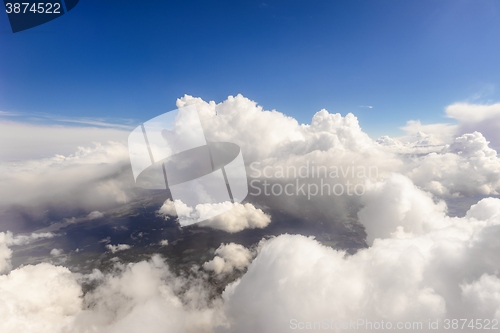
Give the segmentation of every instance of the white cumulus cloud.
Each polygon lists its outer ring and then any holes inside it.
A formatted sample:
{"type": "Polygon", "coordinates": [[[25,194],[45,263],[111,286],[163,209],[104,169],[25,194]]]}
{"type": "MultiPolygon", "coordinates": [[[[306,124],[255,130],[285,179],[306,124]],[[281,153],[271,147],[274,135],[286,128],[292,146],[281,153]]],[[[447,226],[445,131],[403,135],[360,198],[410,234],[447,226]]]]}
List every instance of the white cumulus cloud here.
{"type": "Polygon", "coordinates": [[[235,269],[242,270],[246,268],[250,263],[253,256],[252,252],[240,244],[230,243],[228,244],[222,244],[220,247],[216,249],[215,254],[216,256],[211,260],[203,264],[203,268],[207,270],[212,271],[217,275],[231,273],[235,269]]]}
{"type": "Polygon", "coordinates": [[[118,245],[107,244],[106,247],[109,250],[113,253],[130,249],[133,246],[126,244],[116,244],[118,245]]]}

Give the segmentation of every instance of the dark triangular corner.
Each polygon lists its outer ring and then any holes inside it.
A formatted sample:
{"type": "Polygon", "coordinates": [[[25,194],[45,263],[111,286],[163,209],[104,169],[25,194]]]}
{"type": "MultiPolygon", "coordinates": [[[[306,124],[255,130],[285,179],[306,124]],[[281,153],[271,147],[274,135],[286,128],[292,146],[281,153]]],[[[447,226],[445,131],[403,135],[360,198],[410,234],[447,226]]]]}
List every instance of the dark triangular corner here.
{"type": "Polygon", "coordinates": [[[66,8],[67,13],[68,12],[72,9],[78,4],[79,0],[64,0],[66,8]]]}
{"type": "MultiPolygon", "coordinates": [[[[65,14],[65,7],[67,12],[74,8],[79,2],[79,0],[58,0],[42,1],[24,0],[21,5],[27,3],[30,9],[33,4],[37,8],[41,5],[44,10],[50,7],[52,11],[49,13],[41,12],[34,12],[29,10],[24,10],[24,7],[22,13],[15,13],[13,10],[11,13],[7,13],[12,30],[14,33],[29,29],[46,23],[65,14]],[[55,12],[57,7],[57,13],[55,12]]],[[[7,4],[13,4],[12,0],[4,0],[6,10],[7,8],[7,4]]]]}

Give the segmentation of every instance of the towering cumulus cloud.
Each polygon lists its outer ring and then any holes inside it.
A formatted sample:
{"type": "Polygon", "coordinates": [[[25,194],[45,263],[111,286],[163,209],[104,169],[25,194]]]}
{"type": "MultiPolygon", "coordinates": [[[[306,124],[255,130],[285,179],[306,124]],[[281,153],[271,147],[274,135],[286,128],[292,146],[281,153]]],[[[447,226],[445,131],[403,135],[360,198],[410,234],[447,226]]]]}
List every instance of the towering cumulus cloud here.
{"type": "MultiPolygon", "coordinates": [[[[394,331],[423,332],[478,331],[480,326],[498,330],[500,315],[500,161],[495,148],[495,132],[487,125],[496,123],[498,105],[482,106],[453,104],[445,112],[459,123],[423,125],[417,122],[408,122],[408,138],[383,137],[376,141],[364,133],[354,115],[331,114],[324,109],[316,113],[309,124],[301,124],[280,112],[264,110],[254,102],[239,95],[217,104],[186,95],[177,101],[177,107],[196,104],[208,141],[237,143],[241,148],[247,169],[250,193],[242,204],[224,203],[232,209],[198,226],[219,230],[195,229],[200,235],[224,235],[225,239],[205,252],[201,263],[189,265],[187,273],[180,274],[168,264],[176,261],[163,258],[149,249],[139,262],[127,263],[120,259],[139,251],[139,246],[108,240],[106,256],[113,258],[105,271],[95,268],[91,274],[72,272],[68,268],[47,263],[14,267],[11,261],[14,247],[55,234],[45,233],[21,235],[9,232],[0,233],[0,332],[52,333],[129,332],[272,332],[307,331],[355,332],[394,331]],[[363,246],[348,252],[319,237],[290,234],[286,224],[298,221],[305,225],[304,230],[339,230],[362,237],[363,246]],[[465,198],[473,201],[459,214],[450,214],[452,201],[465,198]],[[273,218],[278,214],[286,217],[278,225],[273,218]]],[[[108,209],[133,199],[132,178],[125,144],[112,141],[76,149],[76,153],[2,163],[0,198],[3,209],[16,205],[50,207],[61,201],[80,211],[81,220],[96,223],[111,216],[108,209]]],[[[169,219],[181,214],[190,216],[215,207],[183,208],[169,200],[154,210],[169,219]]],[[[159,243],[168,251],[175,248],[177,241],[168,237],[159,243]]],[[[56,250],[53,255],[63,256],[68,253],[56,250]]],[[[183,248],[183,255],[192,252],[183,248]]]]}

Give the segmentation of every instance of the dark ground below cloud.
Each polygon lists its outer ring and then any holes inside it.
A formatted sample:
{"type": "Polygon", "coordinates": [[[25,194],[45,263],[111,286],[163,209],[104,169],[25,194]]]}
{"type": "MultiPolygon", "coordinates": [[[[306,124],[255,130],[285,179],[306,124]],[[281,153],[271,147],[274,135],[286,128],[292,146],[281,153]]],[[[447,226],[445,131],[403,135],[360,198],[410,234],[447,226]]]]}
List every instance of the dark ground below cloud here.
{"type": "MultiPolygon", "coordinates": [[[[122,262],[136,262],[150,258],[155,253],[161,254],[175,273],[184,275],[189,274],[194,264],[200,266],[214,257],[214,251],[223,243],[233,242],[248,247],[255,246],[262,239],[286,233],[313,236],[324,245],[354,253],[360,248],[366,247],[364,228],[355,221],[324,221],[298,218],[283,211],[273,211],[254,202],[255,206],[262,209],[271,216],[271,224],[263,229],[248,229],[233,234],[196,225],[180,228],[173,217],[166,219],[156,214],[166,198],[165,192],[152,192],[138,194],[136,199],[126,204],[104,211],[104,217],[91,220],[87,218],[88,212],[81,212],[81,216],[69,215],[76,217],[71,221],[60,217],[68,211],[54,211],[53,207],[37,213],[36,209],[24,209],[18,206],[7,211],[12,221],[14,215],[20,223],[9,229],[16,233],[51,232],[60,236],[50,238],[40,239],[24,246],[12,246],[13,254],[12,261],[14,268],[24,265],[45,262],[64,265],[75,272],[89,273],[95,268],[105,271],[111,270],[117,258],[122,262]],[[112,253],[106,248],[107,244],[127,244],[133,247],[127,250],[112,253]],[[51,249],[63,249],[63,254],[59,256],[50,256],[51,249]],[[158,243],[163,240],[168,240],[168,245],[162,246],[158,243]]],[[[239,276],[230,276],[224,281],[213,280],[215,287],[221,291],[226,284],[239,276]]],[[[12,226],[12,222],[0,225],[2,232],[12,226]]]]}
{"type": "MultiPolygon", "coordinates": [[[[254,246],[262,239],[286,233],[312,236],[325,245],[352,253],[366,246],[364,228],[354,218],[350,221],[324,221],[319,218],[305,219],[265,207],[254,201],[255,206],[262,209],[271,216],[272,223],[264,229],[248,229],[232,234],[222,231],[196,225],[180,228],[173,218],[166,219],[155,214],[166,198],[165,192],[142,192],[131,202],[103,212],[105,217],[90,220],[86,218],[89,212],[60,210],[56,206],[43,209],[20,207],[12,207],[0,213],[0,231],[12,230],[15,234],[37,232],[52,232],[60,236],[47,239],[40,239],[24,246],[11,246],[14,252],[12,260],[14,267],[48,261],[57,262],[64,257],[64,264],[75,271],[88,272],[95,268],[105,269],[111,265],[111,258],[117,257],[126,262],[135,262],[148,258],[155,253],[163,255],[176,270],[187,271],[193,264],[200,265],[213,258],[213,251],[223,243],[233,242],[248,247],[254,246]],[[112,253],[106,248],[107,244],[127,244],[133,247],[128,250],[112,253]],[[62,249],[65,253],[60,257],[51,257],[50,252],[53,248],[62,249]],[[64,217],[74,213],[75,221],[70,223],[64,217]],[[158,245],[163,240],[168,240],[168,246],[158,245]]],[[[449,216],[464,216],[467,210],[485,196],[446,198],[449,216]]],[[[301,215],[308,215],[306,207],[301,215]]]]}
{"type": "MultiPolygon", "coordinates": [[[[196,225],[180,228],[173,217],[166,219],[156,213],[166,199],[165,192],[140,192],[130,203],[104,211],[104,217],[91,220],[87,218],[88,212],[71,212],[75,218],[70,220],[60,217],[70,212],[66,210],[58,211],[53,207],[45,210],[30,209],[17,206],[3,212],[2,221],[10,220],[10,224],[1,222],[0,231],[12,230],[16,233],[51,232],[59,236],[51,238],[44,238],[22,246],[11,246],[13,252],[12,261],[14,268],[24,265],[45,262],[64,265],[74,272],[89,273],[96,268],[105,272],[111,271],[117,260],[125,263],[146,260],[157,253],[163,256],[176,275],[188,276],[193,273],[192,267],[201,265],[214,257],[214,251],[223,243],[233,242],[249,248],[257,245],[260,240],[286,233],[313,236],[324,245],[354,253],[359,249],[366,247],[364,228],[354,218],[349,221],[332,221],[312,216],[318,216],[317,212],[308,212],[306,207],[301,212],[301,216],[311,216],[306,219],[291,215],[283,211],[273,210],[258,203],[258,198],[253,198],[253,204],[271,216],[271,224],[263,229],[248,229],[233,234],[196,225]],[[112,253],[106,248],[106,244],[129,244],[130,249],[112,253]],[[56,256],[50,255],[51,249],[63,249],[63,254],[56,256]],[[168,240],[168,245],[160,245],[161,240],[168,240]],[[17,220],[21,223],[13,224],[17,220]]],[[[483,197],[454,198],[447,200],[450,216],[463,216],[470,207],[483,197]]],[[[214,294],[220,294],[227,284],[241,276],[243,272],[236,271],[231,275],[219,280],[213,276],[209,279],[214,294]]]]}

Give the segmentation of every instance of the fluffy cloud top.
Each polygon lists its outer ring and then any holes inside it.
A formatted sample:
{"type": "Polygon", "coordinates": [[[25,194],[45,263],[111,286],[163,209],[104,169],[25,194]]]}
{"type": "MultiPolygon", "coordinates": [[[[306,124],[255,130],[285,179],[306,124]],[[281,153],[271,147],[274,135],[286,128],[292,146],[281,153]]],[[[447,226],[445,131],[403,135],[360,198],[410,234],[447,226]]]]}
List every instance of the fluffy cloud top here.
{"type": "Polygon", "coordinates": [[[436,217],[444,217],[446,210],[446,206],[444,202],[435,205],[430,194],[419,189],[407,178],[401,175],[395,174],[385,182],[370,184],[367,191],[361,199],[365,206],[358,212],[359,221],[365,226],[367,234],[367,241],[370,245],[375,238],[389,238],[392,233],[396,231],[397,227],[403,227],[405,231],[415,234],[422,234],[430,230],[434,225],[436,217]]]}
{"type": "Polygon", "coordinates": [[[119,244],[115,245],[107,244],[106,247],[109,250],[113,253],[115,253],[121,251],[127,250],[131,248],[131,246],[127,244],[119,244]]]}
{"type": "Polygon", "coordinates": [[[347,154],[352,153],[363,153],[365,158],[384,153],[377,149],[377,145],[361,128],[356,117],[349,113],[344,117],[339,114],[332,114],[325,110],[321,110],[314,115],[310,125],[305,124],[299,125],[295,119],[276,111],[267,111],[257,104],[241,95],[229,96],[227,100],[217,104],[213,102],[206,102],[201,99],[186,95],[177,101],[177,107],[196,104],[208,141],[221,142],[227,141],[236,143],[241,147],[246,164],[256,161],[262,161],[268,158],[278,159],[293,156],[304,156],[310,153],[327,151],[335,149],[337,154],[331,155],[332,161],[339,160],[347,154]]]}
{"type": "Polygon", "coordinates": [[[223,244],[215,250],[215,258],[203,264],[203,268],[207,270],[212,271],[217,275],[226,274],[230,273],[235,269],[242,270],[246,268],[250,263],[253,256],[251,251],[239,244],[231,243],[227,244],[223,244]]]}
{"type": "Polygon", "coordinates": [[[231,233],[239,232],[245,229],[265,228],[271,221],[270,216],[264,213],[262,210],[255,207],[250,203],[245,203],[243,204],[226,202],[220,205],[231,205],[232,207],[227,211],[206,221],[200,223],[201,226],[206,226],[211,228],[225,231],[231,233]]]}
{"type": "Polygon", "coordinates": [[[451,195],[498,194],[500,189],[500,161],[495,150],[491,149],[483,135],[477,131],[469,134],[465,134],[457,138],[439,153],[433,153],[423,156],[407,165],[411,170],[407,174],[415,183],[432,192],[439,195],[451,195]]]}
{"type": "Polygon", "coordinates": [[[51,255],[55,257],[62,255],[65,252],[61,249],[59,249],[55,248],[50,251],[50,255],[51,255]]]}
{"type": "Polygon", "coordinates": [[[145,331],[146,332],[211,332],[216,322],[215,310],[220,307],[215,303],[207,303],[208,297],[200,284],[172,275],[162,259],[155,255],[150,261],[127,265],[117,265],[115,274],[103,274],[97,271],[87,276],[74,275],[66,268],[43,263],[35,266],[25,266],[0,277],[0,331],[7,333],[21,332],[30,333],[88,333],[93,332],[104,333],[145,331]],[[80,282],[93,280],[100,283],[99,287],[83,296],[80,282]]]}
{"type": "Polygon", "coordinates": [[[245,229],[265,228],[271,221],[270,216],[266,214],[260,209],[256,208],[253,204],[249,203],[242,204],[238,203],[225,202],[217,204],[199,204],[194,209],[177,200],[175,207],[173,200],[167,199],[158,212],[160,214],[174,216],[179,214],[194,221],[208,214],[212,215],[214,211],[221,214],[199,223],[199,225],[221,230],[231,233],[239,232],[245,229]]]}
{"type": "Polygon", "coordinates": [[[76,315],[81,311],[82,303],[82,290],[72,273],[66,268],[43,263],[35,266],[26,266],[21,269],[14,270],[7,275],[0,276],[0,315],[2,319],[0,326],[1,332],[70,332],[69,328],[73,323],[76,315]]]}
{"type": "Polygon", "coordinates": [[[91,220],[96,219],[102,218],[105,215],[101,212],[97,211],[92,211],[92,212],[88,214],[87,218],[91,220]]]}
{"type": "MultiPolygon", "coordinates": [[[[394,231],[383,238],[375,238],[373,245],[350,256],[343,252],[326,247],[311,239],[303,236],[282,235],[266,243],[241,279],[226,289],[224,294],[226,315],[233,320],[230,331],[247,332],[258,330],[266,332],[289,332],[293,319],[301,323],[329,321],[343,323],[361,318],[373,322],[390,322],[394,327],[398,323],[421,322],[424,330],[429,320],[439,319],[441,324],[439,332],[446,331],[442,325],[445,318],[479,318],[500,319],[500,301],[498,267],[500,248],[496,239],[500,234],[500,199],[485,199],[472,208],[465,218],[450,218],[443,215],[441,205],[421,196],[422,202],[418,205],[406,199],[399,200],[401,194],[407,190],[417,191],[410,182],[395,179],[383,186],[385,190],[373,189],[378,196],[385,196],[387,200],[372,202],[372,208],[377,206],[380,212],[387,210],[393,212],[383,217],[392,220],[393,227],[386,227],[387,232],[394,231]],[[418,227],[430,223],[428,229],[409,233],[406,226],[418,227]],[[405,221],[408,217],[422,209],[424,213],[405,221]],[[399,189],[394,189],[394,182],[398,183],[399,189]]],[[[365,223],[385,223],[374,214],[371,220],[367,213],[365,223]]],[[[355,332],[366,332],[373,331],[361,325],[355,332]]]]}

